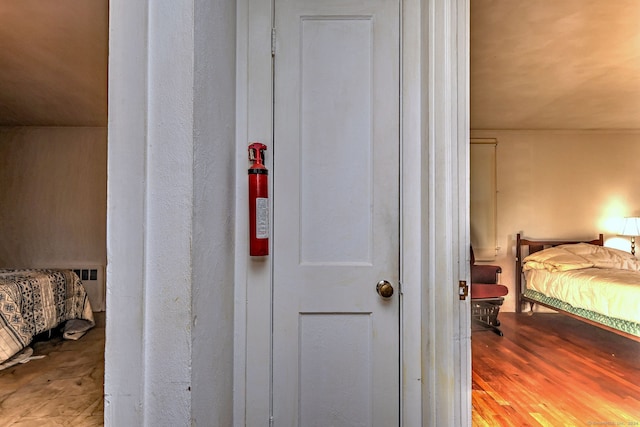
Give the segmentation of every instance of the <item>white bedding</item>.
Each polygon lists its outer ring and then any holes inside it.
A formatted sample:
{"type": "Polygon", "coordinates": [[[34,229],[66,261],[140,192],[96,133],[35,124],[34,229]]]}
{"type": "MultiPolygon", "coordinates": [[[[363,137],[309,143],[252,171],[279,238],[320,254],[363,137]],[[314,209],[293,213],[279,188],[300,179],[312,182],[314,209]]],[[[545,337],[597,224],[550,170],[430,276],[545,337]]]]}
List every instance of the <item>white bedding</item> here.
{"type": "Polygon", "coordinates": [[[566,302],[577,308],[587,309],[604,315],[634,322],[640,323],[640,261],[626,252],[609,248],[581,243],[570,245],[562,245],[537,252],[525,258],[523,268],[528,289],[532,289],[546,295],[566,302]]]}

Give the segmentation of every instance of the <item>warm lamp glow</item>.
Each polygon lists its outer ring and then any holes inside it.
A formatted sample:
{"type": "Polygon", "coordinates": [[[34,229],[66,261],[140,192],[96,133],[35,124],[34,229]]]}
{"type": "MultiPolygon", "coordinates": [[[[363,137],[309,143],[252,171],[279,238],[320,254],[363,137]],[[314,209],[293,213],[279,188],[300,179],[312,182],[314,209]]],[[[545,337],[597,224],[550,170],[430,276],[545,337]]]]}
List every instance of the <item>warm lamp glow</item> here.
{"type": "Polygon", "coordinates": [[[622,226],[618,234],[622,236],[626,236],[631,237],[631,253],[635,256],[635,237],[640,235],[640,218],[634,217],[628,217],[623,220],[622,226]]]}

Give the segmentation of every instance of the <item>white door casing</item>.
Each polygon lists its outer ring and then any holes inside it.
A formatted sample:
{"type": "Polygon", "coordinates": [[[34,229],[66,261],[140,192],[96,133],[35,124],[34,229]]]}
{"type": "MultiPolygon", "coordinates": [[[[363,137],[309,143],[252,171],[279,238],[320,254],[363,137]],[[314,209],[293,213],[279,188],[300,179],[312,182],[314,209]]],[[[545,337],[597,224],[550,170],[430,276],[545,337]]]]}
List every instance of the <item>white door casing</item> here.
{"type": "Polygon", "coordinates": [[[273,171],[273,415],[275,426],[391,426],[399,424],[399,291],[399,3],[394,0],[303,1],[277,0],[275,4],[275,26],[277,33],[277,51],[275,57],[273,171]],[[376,283],[387,279],[395,288],[394,295],[386,300],[376,293],[376,283]]]}

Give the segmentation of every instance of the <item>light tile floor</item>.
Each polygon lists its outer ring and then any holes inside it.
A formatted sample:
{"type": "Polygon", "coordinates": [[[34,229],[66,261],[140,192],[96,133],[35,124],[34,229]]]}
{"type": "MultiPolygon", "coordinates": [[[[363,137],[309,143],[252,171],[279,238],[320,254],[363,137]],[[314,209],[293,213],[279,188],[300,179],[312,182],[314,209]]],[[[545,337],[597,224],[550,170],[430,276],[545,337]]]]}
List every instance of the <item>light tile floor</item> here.
{"type": "Polygon", "coordinates": [[[33,356],[44,355],[42,359],[32,360],[25,364],[19,364],[0,372],[0,427],[38,427],[59,426],[90,427],[103,425],[104,353],[105,331],[104,313],[95,313],[96,326],[78,341],[63,340],[57,335],[49,340],[32,344],[34,351],[33,356]]]}

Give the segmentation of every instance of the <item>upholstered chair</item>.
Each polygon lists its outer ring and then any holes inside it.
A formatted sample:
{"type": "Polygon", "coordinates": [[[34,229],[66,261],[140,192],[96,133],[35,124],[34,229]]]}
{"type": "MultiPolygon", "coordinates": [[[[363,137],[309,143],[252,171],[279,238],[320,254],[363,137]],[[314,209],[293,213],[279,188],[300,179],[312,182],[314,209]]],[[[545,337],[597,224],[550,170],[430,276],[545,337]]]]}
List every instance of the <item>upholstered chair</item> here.
{"type": "Polygon", "coordinates": [[[500,325],[498,318],[500,307],[504,301],[504,296],[508,294],[508,288],[500,283],[500,274],[502,271],[500,266],[476,264],[472,247],[471,250],[471,313],[474,330],[492,330],[499,335],[503,336],[502,331],[498,328],[500,325]]]}

